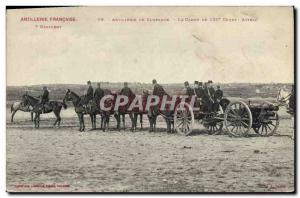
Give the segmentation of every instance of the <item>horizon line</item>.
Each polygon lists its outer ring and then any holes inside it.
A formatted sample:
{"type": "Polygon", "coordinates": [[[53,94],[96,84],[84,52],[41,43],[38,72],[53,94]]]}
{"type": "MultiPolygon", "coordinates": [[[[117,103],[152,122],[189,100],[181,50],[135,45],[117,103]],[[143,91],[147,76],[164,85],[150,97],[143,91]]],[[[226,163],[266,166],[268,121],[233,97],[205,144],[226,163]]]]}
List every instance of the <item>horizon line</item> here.
{"type": "MultiPolygon", "coordinates": [[[[215,84],[294,84],[294,82],[212,82],[215,84]]],[[[19,85],[10,85],[6,84],[6,87],[13,87],[30,86],[34,86],[51,85],[86,85],[86,83],[42,83],[40,84],[19,85]]],[[[123,81],[115,82],[103,81],[99,81],[95,82],[91,81],[92,84],[98,83],[109,84],[115,84],[124,83],[123,81]]],[[[132,82],[126,81],[127,83],[132,84],[152,84],[150,81],[149,83],[143,82],[132,82]]],[[[160,84],[164,85],[173,84],[183,84],[183,82],[174,82],[172,83],[157,83],[160,84]]],[[[194,81],[191,81],[190,84],[194,84],[194,81]]],[[[201,82],[200,80],[199,82],[201,82]]]]}

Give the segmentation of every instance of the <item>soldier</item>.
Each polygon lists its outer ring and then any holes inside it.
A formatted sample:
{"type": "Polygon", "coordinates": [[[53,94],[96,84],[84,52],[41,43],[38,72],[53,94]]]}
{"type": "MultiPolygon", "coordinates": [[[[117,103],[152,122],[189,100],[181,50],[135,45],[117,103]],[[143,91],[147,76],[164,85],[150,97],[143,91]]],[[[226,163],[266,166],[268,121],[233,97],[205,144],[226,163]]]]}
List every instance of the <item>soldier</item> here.
{"type": "Polygon", "coordinates": [[[49,92],[46,86],[44,86],[43,89],[43,94],[40,96],[41,100],[40,104],[42,105],[42,109],[43,113],[45,110],[45,106],[47,102],[48,104],[49,100],[49,92]]]}
{"type": "Polygon", "coordinates": [[[201,99],[203,97],[204,93],[203,83],[201,82],[199,82],[198,85],[199,86],[195,88],[195,93],[197,97],[197,98],[201,99]]]}
{"type": "Polygon", "coordinates": [[[123,95],[127,96],[127,98],[128,96],[130,100],[131,98],[134,94],[130,88],[128,87],[128,83],[126,82],[124,82],[124,86],[121,90],[120,94],[123,95]]]}
{"type": "Polygon", "coordinates": [[[199,87],[199,82],[198,81],[194,81],[194,88],[193,86],[194,89],[198,87],[199,87]]]}
{"type": "Polygon", "coordinates": [[[184,84],[186,91],[186,95],[191,96],[195,95],[194,94],[194,91],[190,86],[187,80],[186,82],[185,80],[184,84]]]}
{"type": "Polygon", "coordinates": [[[205,110],[209,111],[207,112],[212,112],[213,108],[214,100],[215,91],[212,85],[213,82],[210,79],[206,84],[205,82],[204,90],[203,99],[205,110]]]}
{"type": "Polygon", "coordinates": [[[93,92],[94,94],[93,89],[91,83],[91,81],[89,81],[87,82],[88,88],[86,95],[86,101],[87,99],[86,103],[88,103],[92,98],[93,100],[93,92]]]}
{"type": "Polygon", "coordinates": [[[98,107],[99,107],[100,103],[100,101],[104,95],[104,91],[101,87],[101,84],[99,83],[97,83],[97,87],[94,93],[94,97],[98,107]]]}
{"type": "Polygon", "coordinates": [[[219,85],[218,84],[217,89],[215,92],[215,100],[219,102],[220,102],[220,101],[223,97],[223,91],[221,90],[219,85]]]}
{"type": "Polygon", "coordinates": [[[86,107],[86,106],[91,99],[93,99],[93,92],[94,94],[93,89],[91,83],[91,81],[87,81],[88,88],[85,95],[82,97],[81,96],[81,100],[80,104],[84,106],[82,107],[86,107]]]}
{"type": "Polygon", "coordinates": [[[153,91],[153,95],[160,96],[167,95],[167,94],[161,85],[160,86],[154,78],[152,81],[152,83],[154,86],[153,91]]]}
{"type": "Polygon", "coordinates": [[[194,81],[193,89],[194,91],[194,95],[196,95],[196,89],[199,88],[199,82],[198,81],[194,81]]]}
{"type": "Polygon", "coordinates": [[[213,86],[213,82],[210,80],[209,80],[207,85],[209,92],[207,93],[209,93],[211,98],[213,99],[215,94],[215,90],[213,86]]]}

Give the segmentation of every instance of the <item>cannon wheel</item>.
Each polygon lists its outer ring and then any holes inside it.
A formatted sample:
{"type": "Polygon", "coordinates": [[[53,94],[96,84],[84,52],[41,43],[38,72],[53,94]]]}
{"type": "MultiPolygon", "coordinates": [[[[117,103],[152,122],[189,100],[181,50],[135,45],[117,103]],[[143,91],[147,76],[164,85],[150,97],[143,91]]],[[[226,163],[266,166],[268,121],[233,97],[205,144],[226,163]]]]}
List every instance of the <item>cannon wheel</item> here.
{"type": "Polygon", "coordinates": [[[174,114],[174,126],[176,130],[179,134],[186,135],[186,136],[188,135],[192,132],[194,124],[194,115],[192,107],[187,103],[180,103],[176,108],[174,114]]]}
{"type": "Polygon", "coordinates": [[[224,123],[223,124],[224,117],[224,113],[223,109],[221,105],[219,105],[219,111],[218,109],[217,114],[214,118],[215,120],[216,121],[210,124],[208,124],[202,125],[209,131],[207,132],[211,135],[219,135],[222,131],[224,123]]]}
{"type": "Polygon", "coordinates": [[[263,120],[261,121],[259,126],[254,128],[253,128],[255,132],[261,136],[272,136],[276,131],[279,125],[279,117],[277,112],[276,111],[274,116],[267,119],[268,120],[263,120]]]}
{"type": "Polygon", "coordinates": [[[249,131],[252,127],[252,114],[247,104],[241,101],[234,101],[236,102],[231,102],[227,107],[225,111],[224,125],[230,135],[237,137],[247,136],[249,131]]]}

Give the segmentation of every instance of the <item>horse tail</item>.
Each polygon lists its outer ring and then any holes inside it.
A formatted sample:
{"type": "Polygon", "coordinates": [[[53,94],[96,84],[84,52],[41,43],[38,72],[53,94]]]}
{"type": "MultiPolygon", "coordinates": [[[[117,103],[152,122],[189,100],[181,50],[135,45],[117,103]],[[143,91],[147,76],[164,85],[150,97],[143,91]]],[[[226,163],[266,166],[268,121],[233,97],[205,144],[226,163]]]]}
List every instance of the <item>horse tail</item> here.
{"type": "Polygon", "coordinates": [[[14,102],[11,106],[11,112],[12,114],[14,107],[13,109],[14,104],[14,102]]]}

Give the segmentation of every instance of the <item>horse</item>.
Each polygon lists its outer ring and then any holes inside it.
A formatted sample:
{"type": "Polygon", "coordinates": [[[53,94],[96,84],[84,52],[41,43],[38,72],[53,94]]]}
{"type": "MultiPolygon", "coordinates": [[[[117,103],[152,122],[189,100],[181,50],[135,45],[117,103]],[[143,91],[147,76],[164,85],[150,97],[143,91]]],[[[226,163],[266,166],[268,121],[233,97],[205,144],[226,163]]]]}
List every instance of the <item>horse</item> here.
{"type": "Polygon", "coordinates": [[[48,113],[52,112],[54,113],[56,117],[56,121],[54,122],[53,127],[60,127],[60,125],[61,119],[60,114],[62,107],[66,110],[67,106],[64,102],[56,101],[49,101],[47,105],[47,107],[43,108],[43,105],[41,104],[39,99],[34,97],[27,94],[26,94],[22,96],[22,101],[26,104],[30,104],[28,105],[32,106],[32,112],[35,113],[34,122],[34,124],[35,128],[39,128],[40,116],[40,114],[48,113]],[[44,108],[44,112],[43,110],[44,108]]]}
{"type": "Polygon", "coordinates": [[[291,100],[291,97],[295,97],[291,94],[293,93],[290,93],[286,90],[282,88],[280,88],[277,95],[276,100],[277,105],[280,107],[285,107],[287,109],[287,113],[288,113],[293,116],[294,114],[294,104],[290,104],[291,100]]]}
{"type": "Polygon", "coordinates": [[[31,121],[33,121],[33,113],[32,111],[33,107],[28,104],[23,104],[25,103],[21,101],[18,101],[14,102],[11,106],[11,114],[12,112],[11,118],[11,122],[13,122],[14,116],[15,115],[17,111],[30,112],[31,114],[31,121]]]}
{"type": "Polygon", "coordinates": [[[104,131],[102,132],[108,131],[110,130],[109,126],[110,116],[113,115],[117,121],[117,129],[120,130],[120,116],[118,115],[118,111],[116,111],[114,110],[115,102],[117,97],[117,93],[110,91],[112,90],[107,89],[105,90],[105,94],[104,96],[110,95],[114,97],[110,98],[106,98],[103,105],[104,105],[105,108],[109,108],[109,110],[105,110],[101,109],[101,105],[99,104],[99,109],[98,113],[100,114],[101,118],[101,129],[104,131]]]}
{"type": "MultiPolygon", "coordinates": [[[[128,97],[128,101],[127,104],[120,106],[119,105],[117,109],[114,108],[116,104],[116,98],[121,95],[118,92],[114,94],[114,103],[113,107],[115,111],[114,114],[115,117],[117,121],[117,129],[120,130],[121,128],[121,123],[122,121],[123,130],[125,130],[125,118],[126,114],[128,114],[130,118],[131,122],[131,130],[132,132],[136,131],[135,113],[135,109],[129,109],[129,108],[131,104],[137,96],[134,94],[128,97]]],[[[123,102],[122,100],[119,102],[123,102]]]]}
{"type": "Polygon", "coordinates": [[[95,100],[90,100],[87,105],[86,108],[81,103],[81,97],[79,96],[74,92],[70,91],[70,89],[68,89],[63,100],[64,102],[67,101],[72,101],[74,108],[79,120],[80,125],[79,130],[81,132],[85,130],[84,115],[89,114],[90,116],[91,121],[92,125],[92,130],[96,129],[96,116],[98,112],[99,111],[95,100]]]}
{"type": "MultiPolygon", "coordinates": [[[[173,120],[174,114],[174,110],[170,109],[170,105],[169,104],[165,106],[165,109],[160,109],[162,104],[162,97],[164,96],[158,96],[159,98],[159,103],[156,105],[150,107],[147,113],[148,118],[150,125],[150,126],[149,132],[155,132],[156,130],[156,124],[157,118],[160,114],[165,120],[167,125],[167,132],[170,133],[174,132],[174,118],[173,120]]],[[[145,99],[142,99],[147,101],[150,95],[146,93],[143,93],[147,95],[144,95],[145,99]]],[[[167,94],[167,100],[169,101],[171,98],[172,97],[167,94]]],[[[174,102],[177,103],[178,103],[178,101],[174,102]]]]}
{"type": "Polygon", "coordinates": [[[276,104],[280,107],[285,107],[287,111],[286,112],[291,115],[291,125],[293,129],[294,127],[294,113],[295,109],[294,102],[294,97],[293,92],[289,93],[287,90],[280,88],[278,92],[276,100],[276,104]]]}

